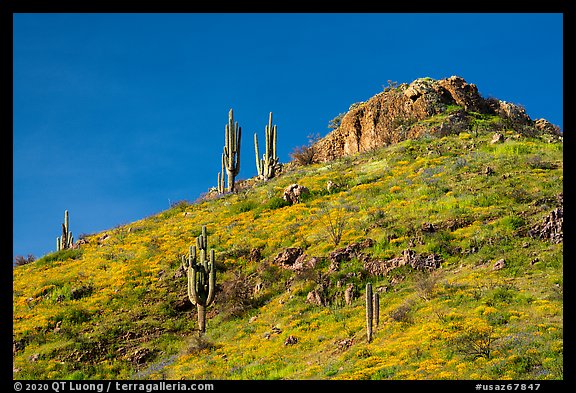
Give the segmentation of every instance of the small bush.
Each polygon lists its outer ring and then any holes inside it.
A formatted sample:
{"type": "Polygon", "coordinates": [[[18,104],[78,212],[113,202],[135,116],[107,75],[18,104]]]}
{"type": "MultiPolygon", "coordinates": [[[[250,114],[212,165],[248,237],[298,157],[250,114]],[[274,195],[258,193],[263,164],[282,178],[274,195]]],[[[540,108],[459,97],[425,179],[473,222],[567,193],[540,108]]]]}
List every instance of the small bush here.
{"type": "Polygon", "coordinates": [[[411,314],[412,309],[413,305],[413,300],[407,299],[399,306],[394,309],[388,313],[388,316],[397,322],[412,323],[413,321],[411,314]]]}
{"type": "Polygon", "coordinates": [[[310,165],[314,163],[316,156],[316,149],[312,146],[301,146],[295,148],[290,154],[290,156],[294,162],[295,162],[299,165],[305,166],[306,165],[310,165]]]}
{"type": "Polygon", "coordinates": [[[28,264],[35,261],[36,259],[32,254],[28,254],[28,256],[26,257],[19,255],[14,258],[14,265],[16,266],[20,266],[28,264]]]}
{"type": "Polygon", "coordinates": [[[527,163],[531,169],[542,169],[546,170],[555,169],[557,168],[557,165],[553,163],[545,161],[539,156],[535,155],[528,158],[527,163]]]}
{"type": "Polygon", "coordinates": [[[495,339],[492,328],[484,328],[476,326],[470,326],[463,332],[452,340],[452,344],[460,354],[473,359],[482,358],[490,359],[492,352],[495,339]]]}
{"type": "Polygon", "coordinates": [[[428,301],[432,299],[435,287],[439,280],[439,274],[435,272],[416,272],[414,276],[414,286],[419,296],[426,301],[428,301]]]}
{"type": "Polygon", "coordinates": [[[238,317],[242,315],[254,305],[253,293],[254,285],[251,279],[244,274],[243,273],[235,272],[233,278],[224,282],[222,285],[222,291],[218,296],[218,301],[222,306],[223,311],[225,314],[224,320],[238,317]]]}
{"type": "Polygon", "coordinates": [[[345,227],[348,221],[348,216],[344,208],[336,208],[331,210],[323,209],[320,213],[319,218],[318,218],[323,228],[326,235],[333,243],[336,247],[339,244],[345,227]]]}
{"type": "Polygon", "coordinates": [[[272,197],[265,206],[265,208],[272,210],[273,210],[284,207],[290,205],[290,203],[284,199],[279,197],[272,197]]]}
{"type": "Polygon", "coordinates": [[[195,335],[191,337],[188,343],[186,350],[185,349],[186,354],[197,354],[202,351],[206,349],[211,349],[215,347],[213,343],[206,339],[205,335],[195,335]]]}
{"type": "Polygon", "coordinates": [[[82,249],[66,249],[58,251],[46,255],[36,261],[38,265],[51,263],[57,261],[65,261],[70,259],[74,260],[79,259],[82,255],[82,249]]]}
{"type": "Polygon", "coordinates": [[[245,200],[239,202],[234,205],[233,206],[231,210],[235,213],[242,213],[250,211],[257,208],[259,206],[257,202],[250,200],[245,200]]]}
{"type": "Polygon", "coordinates": [[[296,147],[290,154],[290,156],[295,163],[302,166],[314,164],[317,153],[315,146],[316,143],[320,138],[319,134],[312,134],[308,136],[308,144],[304,146],[296,147]]]}

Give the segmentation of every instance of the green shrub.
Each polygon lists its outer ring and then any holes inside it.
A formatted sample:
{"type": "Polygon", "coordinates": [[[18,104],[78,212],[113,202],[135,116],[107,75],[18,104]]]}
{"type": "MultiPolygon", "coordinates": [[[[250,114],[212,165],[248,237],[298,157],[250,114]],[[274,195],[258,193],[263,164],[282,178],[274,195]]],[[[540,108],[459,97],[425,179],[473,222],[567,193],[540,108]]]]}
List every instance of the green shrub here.
{"type": "Polygon", "coordinates": [[[267,209],[273,210],[288,206],[290,205],[289,202],[282,198],[278,197],[272,197],[265,206],[266,210],[267,209]]]}
{"type": "Polygon", "coordinates": [[[42,265],[49,264],[55,262],[62,262],[70,259],[75,260],[79,259],[82,255],[82,249],[64,249],[59,251],[53,252],[42,257],[35,262],[38,265],[42,265]]]}

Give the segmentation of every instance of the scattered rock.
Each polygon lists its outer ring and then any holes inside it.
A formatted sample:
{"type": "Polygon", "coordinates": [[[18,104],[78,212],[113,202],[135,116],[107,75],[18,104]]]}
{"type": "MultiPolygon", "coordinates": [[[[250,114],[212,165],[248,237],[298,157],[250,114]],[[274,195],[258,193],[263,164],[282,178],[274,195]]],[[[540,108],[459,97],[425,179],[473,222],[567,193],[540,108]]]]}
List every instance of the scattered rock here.
{"type": "Polygon", "coordinates": [[[335,271],[339,270],[340,263],[350,261],[352,258],[357,257],[361,254],[361,250],[371,247],[375,244],[375,241],[369,238],[368,238],[360,242],[352,243],[347,246],[343,248],[338,249],[334,251],[329,254],[329,258],[331,263],[329,270],[331,271],[335,271]]]}
{"type": "Polygon", "coordinates": [[[37,362],[39,360],[40,354],[37,353],[32,355],[27,359],[31,362],[37,362]]]}
{"type": "Polygon", "coordinates": [[[326,187],[328,192],[330,193],[334,190],[336,185],[335,184],[332,180],[328,180],[327,185],[326,187]]]}
{"type": "Polygon", "coordinates": [[[186,274],[187,274],[185,269],[181,264],[175,273],[174,273],[173,277],[174,279],[178,279],[186,276],[186,274]]]}
{"type": "Polygon", "coordinates": [[[298,341],[296,337],[292,335],[291,335],[287,337],[284,343],[284,345],[293,345],[297,343],[298,341]]]}
{"type": "Polygon", "coordinates": [[[535,128],[542,132],[547,133],[559,135],[560,131],[559,127],[554,125],[545,119],[537,119],[534,124],[535,128]]]}
{"type": "Polygon", "coordinates": [[[352,284],[351,282],[346,288],[345,292],[344,293],[345,304],[347,305],[351,305],[356,296],[356,293],[353,282],[352,284]]]}
{"type": "Polygon", "coordinates": [[[492,270],[500,270],[504,268],[505,266],[505,261],[504,259],[500,259],[494,264],[492,270]]]}
{"type": "Polygon", "coordinates": [[[147,348],[138,348],[136,351],[131,354],[128,358],[129,361],[136,364],[141,364],[147,362],[153,355],[153,351],[147,348]]]}
{"type": "Polygon", "coordinates": [[[253,294],[256,295],[261,292],[264,286],[262,282],[259,282],[255,284],[253,290],[253,294]]]}
{"type": "Polygon", "coordinates": [[[558,207],[551,211],[547,216],[543,218],[542,222],[535,225],[528,231],[528,235],[533,238],[545,239],[555,244],[561,243],[563,240],[563,207],[558,207]]]}
{"type": "Polygon", "coordinates": [[[307,187],[296,184],[292,184],[284,189],[283,195],[283,199],[290,203],[290,204],[294,204],[299,203],[304,196],[309,195],[309,191],[307,187]]]}
{"type": "Polygon", "coordinates": [[[490,140],[490,144],[503,143],[504,141],[504,135],[500,133],[495,133],[493,136],[491,142],[490,140]]]}
{"type": "Polygon", "coordinates": [[[20,351],[24,350],[25,346],[25,344],[24,340],[20,340],[16,341],[13,340],[13,354],[15,354],[19,351],[20,351]]]}
{"type": "Polygon", "coordinates": [[[286,249],[282,251],[274,258],[273,263],[281,266],[287,268],[291,268],[295,263],[298,258],[303,254],[303,250],[299,247],[286,248],[286,249]]]}
{"type": "Polygon", "coordinates": [[[429,233],[433,233],[436,231],[436,227],[431,223],[423,223],[421,227],[423,233],[424,232],[429,233]]]}
{"type": "Polygon", "coordinates": [[[250,262],[257,262],[261,260],[261,253],[262,249],[259,247],[255,247],[257,248],[252,248],[250,251],[249,258],[248,258],[250,262]]]}
{"type": "Polygon", "coordinates": [[[499,101],[496,109],[496,113],[501,116],[510,120],[515,123],[520,124],[527,124],[531,123],[531,120],[525,112],[524,108],[520,106],[500,100],[499,101]]]}
{"type": "Polygon", "coordinates": [[[347,350],[349,348],[353,345],[353,338],[347,338],[342,340],[341,340],[336,343],[338,350],[343,351],[347,350]]]}
{"type": "Polygon", "coordinates": [[[316,305],[324,305],[325,301],[322,296],[320,292],[316,288],[308,293],[306,299],[306,303],[308,303],[316,305]]]}
{"type": "Polygon", "coordinates": [[[385,261],[369,258],[365,258],[364,263],[364,267],[367,272],[372,275],[386,275],[392,270],[401,266],[408,265],[417,270],[425,270],[429,271],[434,270],[440,267],[442,260],[440,256],[433,253],[428,255],[418,254],[414,251],[410,249],[403,250],[402,256],[390,259],[385,261]]]}
{"type": "Polygon", "coordinates": [[[399,275],[394,275],[391,280],[390,283],[391,286],[395,286],[405,280],[405,276],[399,275]]]}
{"type": "Polygon", "coordinates": [[[488,166],[484,168],[483,173],[484,175],[489,176],[495,173],[495,171],[490,167],[488,166]]]}

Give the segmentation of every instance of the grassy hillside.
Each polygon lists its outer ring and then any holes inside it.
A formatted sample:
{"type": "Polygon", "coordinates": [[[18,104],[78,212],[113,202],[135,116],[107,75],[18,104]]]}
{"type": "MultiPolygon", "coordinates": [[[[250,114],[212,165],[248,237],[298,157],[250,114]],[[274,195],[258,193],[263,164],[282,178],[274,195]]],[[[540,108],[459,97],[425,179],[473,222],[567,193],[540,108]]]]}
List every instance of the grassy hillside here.
{"type": "Polygon", "coordinates": [[[490,144],[492,134],[462,134],[439,138],[425,137],[328,163],[292,168],[279,177],[247,188],[243,191],[193,203],[180,202],[170,209],[144,219],[84,237],[87,242],[77,249],[54,252],[32,263],[14,268],[13,297],[14,379],[160,379],[563,379],[563,326],[563,244],[531,236],[529,232],[560,204],[563,175],[562,142],[549,142],[543,137],[527,138],[508,131],[505,143],[490,144]],[[180,269],[181,259],[204,225],[208,228],[208,248],[216,249],[218,290],[214,304],[208,308],[207,334],[198,336],[195,310],[186,299],[186,278],[180,269]],[[383,275],[371,274],[365,261],[384,262],[401,256],[406,249],[441,260],[440,268],[430,271],[400,266],[383,275]],[[278,253],[289,247],[300,247],[308,257],[318,257],[316,266],[298,272],[272,263],[278,253]],[[380,322],[368,344],[365,323],[364,288],[369,281],[380,294],[380,322]],[[370,238],[374,243],[337,267],[330,261],[331,252],[370,238]],[[281,198],[283,189],[294,182],[305,186],[312,192],[298,204],[288,206],[281,198]],[[307,295],[314,290],[321,294],[325,305],[307,303],[307,295]],[[352,283],[355,296],[350,304],[344,303],[344,291],[352,283]],[[340,241],[326,223],[342,224],[340,241]],[[325,186],[330,179],[339,186],[329,192],[325,186]],[[493,265],[504,258],[504,268],[497,270],[493,265]]]}

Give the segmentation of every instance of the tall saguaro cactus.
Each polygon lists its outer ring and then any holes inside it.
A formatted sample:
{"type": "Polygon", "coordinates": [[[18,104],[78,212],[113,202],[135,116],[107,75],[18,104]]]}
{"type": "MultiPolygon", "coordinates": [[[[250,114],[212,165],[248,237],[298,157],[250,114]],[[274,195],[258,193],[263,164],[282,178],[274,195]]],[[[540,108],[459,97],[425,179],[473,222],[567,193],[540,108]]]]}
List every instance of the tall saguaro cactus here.
{"type": "Polygon", "coordinates": [[[267,180],[274,177],[279,164],[278,158],[276,154],[277,126],[272,124],[272,112],[270,112],[268,125],[265,128],[265,150],[261,159],[258,144],[258,140],[256,132],[254,135],[254,142],[256,158],[256,165],[259,177],[267,180]]]}
{"type": "MultiPolygon", "coordinates": [[[[223,163],[227,173],[228,183],[227,191],[232,192],[235,190],[235,178],[238,174],[240,169],[240,156],[241,134],[241,128],[235,120],[234,122],[233,111],[234,110],[230,109],[228,123],[225,128],[225,144],[222,157],[223,163]]],[[[222,172],[222,178],[224,175],[222,172]]]]}
{"type": "Polygon", "coordinates": [[[213,248],[210,251],[209,258],[207,258],[207,241],[206,226],[202,226],[202,235],[196,238],[196,246],[193,245],[189,247],[189,253],[188,257],[182,255],[182,267],[186,270],[188,282],[187,285],[187,294],[192,304],[196,306],[197,310],[199,330],[201,334],[205,332],[206,328],[206,307],[212,304],[215,296],[216,278],[215,256],[213,248]],[[197,261],[197,248],[199,252],[197,261]]]}
{"type": "Polygon", "coordinates": [[[62,236],[56,238],[57,251],[72,248],[74,239],[71,231],[69,231],[69,215],[68,210],[65,210],[64,221],[62,225],[62,236]]]}
{"type": "Polygon", "coordinates": [[[366,287],[366,314],[367,336],[367,340],[370,344],[372,337],[373,312],[372,284],[367,282],[366,287]]]}

